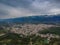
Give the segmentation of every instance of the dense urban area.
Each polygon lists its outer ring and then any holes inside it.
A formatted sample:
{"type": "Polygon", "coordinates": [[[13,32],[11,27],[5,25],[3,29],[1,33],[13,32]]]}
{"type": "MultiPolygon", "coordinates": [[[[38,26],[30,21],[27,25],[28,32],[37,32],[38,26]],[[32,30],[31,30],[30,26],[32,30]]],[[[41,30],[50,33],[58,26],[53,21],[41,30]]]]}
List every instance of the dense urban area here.
{"type": "Polygon", "coordinates": [[[48,24],[0,24],[0,45],[60,45],[60,25],[48,24]]]}

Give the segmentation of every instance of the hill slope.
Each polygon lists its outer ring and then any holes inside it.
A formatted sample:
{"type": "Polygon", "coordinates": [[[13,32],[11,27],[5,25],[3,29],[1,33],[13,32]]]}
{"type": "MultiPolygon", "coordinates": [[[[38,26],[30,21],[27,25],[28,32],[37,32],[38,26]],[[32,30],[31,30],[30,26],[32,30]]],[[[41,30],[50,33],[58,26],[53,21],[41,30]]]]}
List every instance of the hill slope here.
{"type": "Polygon", "coordinates": [[[60,23],[60,15],[50,16],[44,15],[46,16],[34,16],[22,17],[9,19],[5,19],[0,21],[0,22],[4,22],[17,23],[60,23]]]}

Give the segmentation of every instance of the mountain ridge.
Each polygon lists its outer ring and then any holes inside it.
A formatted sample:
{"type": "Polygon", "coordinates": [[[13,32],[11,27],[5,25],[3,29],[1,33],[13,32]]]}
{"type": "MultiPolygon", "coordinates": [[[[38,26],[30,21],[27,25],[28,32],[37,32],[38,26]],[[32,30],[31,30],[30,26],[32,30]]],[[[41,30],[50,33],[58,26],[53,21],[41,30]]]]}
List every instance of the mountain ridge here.
{"type": "Polygon", "coordinates": [[[40,16],[33,16],[21,17],[8,19],[4,19],[0,20],[0,22],[4,22],[15,23],[60,23],[60,15],[48,15],[50,16],[46,15],[42,16],[44,15],[40,16]]]}

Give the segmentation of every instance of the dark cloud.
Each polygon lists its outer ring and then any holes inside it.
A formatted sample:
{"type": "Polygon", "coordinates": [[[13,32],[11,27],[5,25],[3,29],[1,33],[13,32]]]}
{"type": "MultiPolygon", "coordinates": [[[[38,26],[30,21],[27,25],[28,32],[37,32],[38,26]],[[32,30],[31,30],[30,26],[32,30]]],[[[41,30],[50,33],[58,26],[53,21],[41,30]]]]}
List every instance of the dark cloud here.
{"type": "Polygon", "coordinates": [[[8,14],[9,13],[4,10],[1,10],[0,8],[0,15],[4,16],[8,14]]]}
{"type": "Polygon", "coordinates": [[[60,0],[53,0],[56,2],[60,2],[60,0]]]}
{"type": "MultiPolygon", "coordinates": [[[[3,4],[9,5],[15,7],[19,6],[25,8],[29,8],[33,2],[37,1],[35,0],[0,0],[0,3],[5,3],[3,4]]],[[[59,6],[60,4],[60,0],[36,0],[41,3],[42,1],[42,3],[46,1],[47,1],[55,5],[55,6],[59,6]]]]}
{"type": "Polygon", "coordinates": [[[36,15],[40,14],[38,15],[45,14],[60,14],[60,0],[0,0],[0,17],[4,17],[4,16],[9,18],[14,17],[25,16],[29,16],[30,14],[32,15],[36,15]],[[13,13],[12,14],[12,12],[13,12],[13,13]]]}
{"type": "Polygon", "coordinates": [[[32,0],[28,1],[30,0],[0,0],[0,2],[5,4],[8,5],[16,7],[18,6],[22,7],[26,8],[24,7],[29,7],[32,2],[32,0]]]}
{"type": "Polygon", "coordinates": [[[5,11],[0,10],[0,18],[3,18],[9,14],[5,11]]]}
{"type": "Polygon", "coordinates": [[[60,0],[45,0],[51,2],[52,3],[56,3],[56,4],[60,3],[60,0]]]}

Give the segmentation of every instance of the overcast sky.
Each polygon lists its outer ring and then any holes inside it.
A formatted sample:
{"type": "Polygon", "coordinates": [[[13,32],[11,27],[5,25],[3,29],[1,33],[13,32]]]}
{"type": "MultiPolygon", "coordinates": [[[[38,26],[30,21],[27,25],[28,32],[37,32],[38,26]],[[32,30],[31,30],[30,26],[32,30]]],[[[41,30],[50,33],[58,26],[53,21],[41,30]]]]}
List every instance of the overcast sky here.
{"type": "Polygon", "coordinates": [[[29,16],[40,15],[47,15],[45,14],[49,15],[52,14],[50,15],[59,14],[60,14],[60,0],[0,0],[0,19],[3,18],[13,18],[25,16],[29,16]]]}

